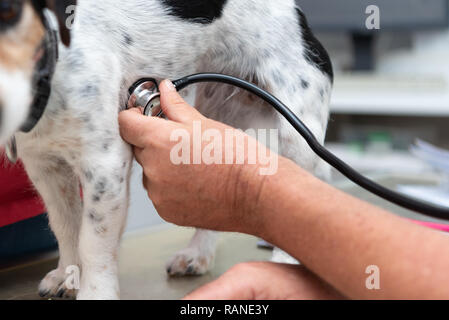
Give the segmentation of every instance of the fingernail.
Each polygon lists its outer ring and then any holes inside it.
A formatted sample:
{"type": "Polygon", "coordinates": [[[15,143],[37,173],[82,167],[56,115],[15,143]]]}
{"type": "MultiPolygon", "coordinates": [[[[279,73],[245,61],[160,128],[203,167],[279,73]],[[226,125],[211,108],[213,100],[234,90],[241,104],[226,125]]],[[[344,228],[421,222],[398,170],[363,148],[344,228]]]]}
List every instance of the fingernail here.
{"type": "Polygon", "coordinates": [[[165,80],[164,83],[165,88],[166,86],[167,91],[171,92],[175,92],[176,90],[175,86],[173,84],[170,80],[165,80]]]}

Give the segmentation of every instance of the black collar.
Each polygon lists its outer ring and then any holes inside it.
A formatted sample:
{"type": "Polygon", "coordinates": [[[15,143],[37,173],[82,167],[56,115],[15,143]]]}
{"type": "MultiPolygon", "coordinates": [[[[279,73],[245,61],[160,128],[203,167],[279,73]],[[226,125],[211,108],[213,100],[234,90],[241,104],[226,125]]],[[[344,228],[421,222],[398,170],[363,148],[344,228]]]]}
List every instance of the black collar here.
{"type": "Polygon", "coordinates": [[[44,114],[51,92],[51,82],[55,69],[56,63],[58,59],[58,34],[54,23],[47,10],[42,8],[39,12],[41,19],[46,31],[44,39],[37,53],[38,56],[40,56],[36,63],[33,76],[33,99],[29,116],[25,123],[21,128],[21,131],[27,133],[34,129],[37,124],[44,114]]]}

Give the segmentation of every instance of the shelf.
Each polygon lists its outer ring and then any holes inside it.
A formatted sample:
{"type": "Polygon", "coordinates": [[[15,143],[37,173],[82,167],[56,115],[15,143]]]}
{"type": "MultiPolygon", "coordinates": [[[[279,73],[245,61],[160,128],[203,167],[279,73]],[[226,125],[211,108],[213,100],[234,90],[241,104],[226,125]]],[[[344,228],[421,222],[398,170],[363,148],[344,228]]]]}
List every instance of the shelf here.
{"type": "Polygon", "coordinates": [[[337,75],[333,95],[331,102],[331,112],[338,114],[394,115],[419,116],[449,116],[449,87],[444,77],[418,76],[358,75],[337,75]]]}

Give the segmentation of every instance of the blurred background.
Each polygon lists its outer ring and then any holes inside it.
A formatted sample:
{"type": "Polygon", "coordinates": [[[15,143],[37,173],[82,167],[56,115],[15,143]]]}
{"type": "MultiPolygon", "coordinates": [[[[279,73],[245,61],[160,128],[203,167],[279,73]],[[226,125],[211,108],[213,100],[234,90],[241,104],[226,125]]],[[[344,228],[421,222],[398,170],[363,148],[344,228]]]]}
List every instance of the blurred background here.
{"type": "Polygon", "coordinates": [[[330,54],[336,74],[335,83],[331,106],[332,115],[329,127],[327,142],[332,149],[360,170],[373,171],[415,172],[420,169],[426,169],[420,161],[415,161],[408,152],[411,145],[417,137],[442,147],[449,147],[449,25],[448,0],[299,0],[298,3],[306,13],[313,29],[330,54]],[[371,5],[377,5],[380,13],[380,30],[367,30],[365,23],[369,16],[366,12],[366,8],[371,5]]]}

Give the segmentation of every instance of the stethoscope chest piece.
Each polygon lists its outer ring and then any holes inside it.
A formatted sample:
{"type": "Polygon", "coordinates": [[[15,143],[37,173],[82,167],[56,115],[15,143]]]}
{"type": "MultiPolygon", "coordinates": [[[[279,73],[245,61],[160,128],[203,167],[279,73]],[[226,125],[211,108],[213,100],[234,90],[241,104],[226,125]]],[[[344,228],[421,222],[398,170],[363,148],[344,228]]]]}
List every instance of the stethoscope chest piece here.
{"type": "Polygon", "coordinates": [[[144,108],[143,114],[147,116],[158,117],[162,117],[163,115],[160,99],[160,94],[157,83],[154,79],[149,78],[145,78],[138,81],[130,88],[129,93],[129,98],[127,106],[127,109],[134,108],[144,108]]]}

